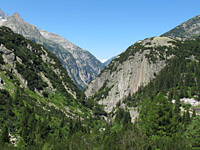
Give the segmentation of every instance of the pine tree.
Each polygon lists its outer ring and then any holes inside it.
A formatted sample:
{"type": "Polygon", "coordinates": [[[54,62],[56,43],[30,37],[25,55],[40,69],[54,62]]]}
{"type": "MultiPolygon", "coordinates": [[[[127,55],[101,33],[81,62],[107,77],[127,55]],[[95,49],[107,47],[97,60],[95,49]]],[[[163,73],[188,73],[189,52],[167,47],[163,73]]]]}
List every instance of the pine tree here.
{"type": "Polygon", "coordinates": [[[73,126],[73,122],[71,118],[70,117],[69,128],[69,136],[70,136],[74,133],[73,126]]]}
{"type": "Polygon", "coordinates": [[[47,118],[48,122],[51,122],[51,115],[49,111],[48,114],[47,118]]]}
{"type": "Polygon", "coordinates": [[[123,121],[122,119],[122,124],[125,125],[132,122],[131,121],[130,113],[125,111],[124,114],[123,121]]]}
{"type": "Polygon", "coordinates": [[[61,128],[59,128],[58,131],[58,138],[61,139],[62,139],[63,136],[61,128]]]}
{"type": "Polygon", "coordinates": [[[4,144],[5,143],[9,143],[10,142],[8,128],[6,124],[5,124],[2,129],[1,138],[2,143],[4,144]]]}
{"type": "Polygon", "coordinates": [[[168,95],[168,99],[171,101],[173,98],[173,92],[170,88],[168,95]]]}
{"type": "Polygon", "coordinates": [[[35,132],[34,134],[36,125],[35,113],[34,112],[30,114],[29,117],[27,126],[28,134],[29,132],[28,139],[28,143],[29,145],[33,145],[35,137],[35,132]]]}
{"type": "Polygon", "coordinates": [[[14,114],[12,110],[12,98],[10,96],[7,100],[6,107],[5,105],[6,113],[8,116],[14,116],[14,114]]]}
{"type": "Polygon", "coordinates": [[[45,117],[43,122],[41,124],[41,137],[45,139],[48,135],[48,133],[49,133],[51,129],[49,125],[48,124],[47,118],[45,117]]]}
{"type": "Polygon", "coordinates": [[[60,124],[60,128],[63,128],[65,125],[65,121],[64,117],[63,117],[60,124]]]}
{"type": "Polygon", "coordinates": [[[160,93],[154,98],[153,102],[149,101],[147,101],[141,109],[142,109],[140,115],[141,113],[140,119],[142,119],[141,125],[145,127],[146,132],[150,135],[161,135],[159,136],[165,135],[169,135],[171,134],[170,131],[172,127],[173,124],[171,123],[173,114],[172,113],[172,105],[165,97],[162,93],[160,93]],[[144,110],[145,109],[147,110],[144,110]]]}
{"type": "Polygon", "coordinates": [[[41,127],[41,121],[42,120],[38,119],[36,124],[35,131],[35,142],[37,143],[41,143],[42,142],[41,133],[42,132],[41,127]]]}
{"type": "Polygon", "coordinates": [[[182,118],[183,125],[185,122],[186,114],[184,110],[184,112],[182,118]]]}
{"type": "Polygon", "coordinates": [[[185,119],[185,123],[186,125],[190,123],[190,114],[188,110],[186,112],[185,119]]]}
{"type": "Polygon", "coordinates": [[[21,91],[19,87],[17,87],[17,89],[15,93],[14,104],[17,105],[18,105],[21,98],[21,91]]]}
{"type": "Polygon", "coordinates": [[[185,135],[191,143],[193,148],[191,149],[198,150],[200,147],[200,133],[199,135],[200,131],[200,117],[198,116],[194,118],[188,126],[186,131],[185,134],[185,135]]]}
{"type": "Polygon", "coordinates": [[[175,114],[180,114],[180,108],[181,104],[180,99],[177,99],[175,102],[175,114]]]}
{"type": "Polygon", "coordinates": [[[192,118],[196,117],[196,110],[194,108],[193,111],[192,118]]]}

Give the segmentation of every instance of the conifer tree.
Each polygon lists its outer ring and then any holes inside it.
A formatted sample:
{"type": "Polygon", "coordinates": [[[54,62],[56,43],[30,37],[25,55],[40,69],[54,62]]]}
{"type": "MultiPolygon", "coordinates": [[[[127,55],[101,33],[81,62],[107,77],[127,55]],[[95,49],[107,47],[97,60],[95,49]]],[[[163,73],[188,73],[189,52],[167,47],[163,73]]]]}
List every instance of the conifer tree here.
{"type": "Polygon", "coordinates": [[[188,110],[186,112],[185,119],[185,123],[186,125],[189,124],[190,120],[190,114],[188,110]]]}
{"type": "Polygon", "coordinates": [[[185,136],[188,138],[192,145],[192,149],[197,150],[200,148],[200,133],[199,135],[200,131],[200,117],[198,116],[196,117],[192,120],[190,126],[189,124],[185,133],[185,136]]]}
{"type": "Polygon", "coordinates": [[[74,133],[73,128],[73,122],[71,118],[70,117],[69,128],[69,134],[68,135],[70,136],[74,133]]]}
{"type": "Polygon", "coordinates": [[[7,124],[5,124],[2,129],[1,136],[1,140],[3,144],[5,143],[9,143],[10,142],[8,129],[7,124]]]}
{"type": "Polygon", "coordinates": [[[196,112],[194,108],[193,111],[192,117],[194,117],[192,118],[196,117],[196,112]]]}

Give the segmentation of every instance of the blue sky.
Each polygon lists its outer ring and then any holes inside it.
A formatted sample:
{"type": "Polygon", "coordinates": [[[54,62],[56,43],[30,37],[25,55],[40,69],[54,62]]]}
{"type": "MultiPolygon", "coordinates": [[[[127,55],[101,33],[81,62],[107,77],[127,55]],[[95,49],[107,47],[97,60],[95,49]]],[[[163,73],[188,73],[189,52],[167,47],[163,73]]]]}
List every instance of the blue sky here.
{"type": "Polygon", "coordinates": [[[18,12],[23,19],[41,29],[56,33],[64,37],[70,41],[84,49],[89,51],[99,59],[111,58],[113,56],[117,55],[123,51],[129,46],[139,40],[154,36],[158,36],[173,28],[183,22],[197,15],[200,15],[200,0],[169,0],[165,1],[157,0],[94,0],[31,0],[0,0],[0,8],[7,14],[11,15],[15,12],[18,12]]]}

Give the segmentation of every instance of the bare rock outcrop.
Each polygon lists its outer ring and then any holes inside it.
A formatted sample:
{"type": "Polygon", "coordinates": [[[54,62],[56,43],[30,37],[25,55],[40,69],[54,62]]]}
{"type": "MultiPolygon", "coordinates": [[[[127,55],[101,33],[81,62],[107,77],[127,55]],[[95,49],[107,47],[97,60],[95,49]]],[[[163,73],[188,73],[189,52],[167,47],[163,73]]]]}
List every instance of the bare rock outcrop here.
{"type": "Polygon", "coordinates": [[[146,56],[155,51],[159,51],[159,48],[165,46],[167,52],[167,47],[173,47],[173,44],[169,42],[174,40],[164,37],[156,37],[154,38],[150,38],[143,40],[145,41],[140,41],[133,45],[123,53],[116,57],[107,68],[104,69],[98,77],[90,83],[88,87],[85,92],[87,97],[94,96],[95,99],[95,94],[100,93],[101,88],[105,85],[105,88],[109,89],[107,92],[108,94],[100,96],[102,98],[98,99],[99,104],[103,104],[106,112],[111,112],[118,102],[121,101],[123,104],[123,100],[130,95],[138,91],[139,88],[148,84],[156,75],[166,65],[165,60],[159,59],[159,54],[157,57],[156,53],[154,57],[158,58],[153,62],[146,56]],[[137,46],[135,45],[139,45],[138,48],[133,48],[137,46]],[[125,53],[133,53],[131,55],[125,53]]]}

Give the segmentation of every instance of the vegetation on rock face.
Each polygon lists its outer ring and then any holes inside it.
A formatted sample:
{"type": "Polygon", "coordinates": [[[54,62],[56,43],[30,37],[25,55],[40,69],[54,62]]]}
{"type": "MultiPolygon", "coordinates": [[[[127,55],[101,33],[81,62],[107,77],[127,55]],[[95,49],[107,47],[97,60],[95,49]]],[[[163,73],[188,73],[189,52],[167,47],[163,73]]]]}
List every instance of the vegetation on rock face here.
{"type": "MultiPolygon", "coordinates": [[[[101,143],[99,143],[98,149],[102,149],[99,147],[114,149],[172,149],[177,150],[186,149],[198,149],[199,145],[198,141],[199,137],[197,133],[200,128],[198,125],[199,116],[195,112],[191,113],[190,107],[180,102],[180,98],[193,98],[199,101],[200,93],[200,77],[199,79],[200,69],[200,52],[199,45],[200,41],[198,40],[178,41],[172,41],[174,46],[166,48],[165,46],[153,48],[151,50],[145,57],[148,58],[150,63],[156,63],[157,59],[163,59],[166,61],[166,65],[159,73],[155,74],[155,78],[148,83],[145,87],[141,86],[138,92],[127,97],[121,104],[117,105],[117,108],[109,114],[107,116],[109,124],[110,134],[106,136],[109,142],[101,143]],[[130,118],[122,107],[138,107],[139,112],[139,116],[133,124],[129,124],[130,118]],[[184,108],[186,110],[181,112],[180,107],[184,108]],[[110,118],[116,118],[110,122],[110,118]],[[127,117],[129,121],[124,121],[127,117]],[[171,101],[175,99],[175,103],[171,101]]],[[[111,63],[106,69],[110,69],[112,71],[116,62],[121,62],[125,61],[131,56],[131,52],[135,52],[130,48],[111,63]]],[[[94,98],[103,97],[106,84],[94,95],[94,98]]],[[[142,52],[142,48],[134,49],[142,52]]],[[[136,44],[139,46],[140,43],[136,44]]],[[[146,47],[143,48],[145,50],[146,47]]]]}
{"type": "Polygon", "coordinates": [[[200,67],[199,63],[200,61],[200,57],[199,40],[195,40],[193,41],[186,41],[183,43],[180,42],[175,44],[177,47],[171,52],[174,57],[168,60],[167,63],[166,67],[164,68],[157,74],[155,79],[151,81],[150,82],[147,86],[143,87],[141,87],[139,91],[134,95],[133,96],[133,100],[132,102],[130,98],[125,101],[131,106],[135,106],[139,105],[139,102],[143,99],[147,97],[153,97],[160,92],[162,92],[166,95],[167,95],[170,100],[175,99],[177,99],[185,97],[189,97],[191,98],[195,96],[193,95],[199,95],[200,85],[200,79],[199,75],[200,71],[200,67]]]}
{"type": "Polygon", "coordinates": [[[38,74],[43,73],[45,77],[49,78],[50,82],[51,82],[53,87],[63,94],[67,93],[69,97],[70,95],[64,87],[63,82],[69,86],[70,84],[70,89],[74,92],[80,93],[76,86],[75,86],[65,70],[59,62],[59,60],[51,53],[46,50],[40,45],[38,45],[22,37],[21,35],[15,34],[8,28],[6,27],[1,27],[0,34],[1,35],[0,40],[0,44],[2,44],[8,49],[13,51],[15,59],[16,59],[16,57],[20,58],[21,62],[14,60],[16,64],[16,68],[15,69],[22,75],[24,79],[28,81],[28,86],[32,91],[35,88],[39,90],[44,90],[46,86],[47,88],[47,83],[43,81],[41,76],[38,74]],[[56,70],[60,71],[58,72],[60,73],[56,73],[56,70]]]}
{"type": "MultiPolygon", "coordinates": [[[[85,133],[90,127],[86,128],[87,122],[82,124],[82,119],[87,119],[90,114],[90,109],[86,107],[89,103],[84,101],[84,95],[73,83],[66,71],[56,57],[45,49],[44,47],[27,40],[20,35],[13,33],[8,27],[1,27],[0,30],[1,60],[0,67],[0,77],[2,86],[0,90],[0,126],[2,127],[0,131],[1,137],[1,147],[8,149],[13,149],[14,147],[11,142],[17,144],[17,149],[24,149],[41,148],[47,145],[51,146],[50,141],[56,139],[60,139],[64,137],[68,138],[75,132],[81,131],[85,133]],[[11,139],[15,139],[12,142],[11,139]]],[[[97,104],[93,103],[91,107],[95,105],[98,110],[101,111],[101,107],[97,104]]],[[[90,120],[93,120],[94,116],[90,116],[90,120]]]]}
{"type": "Polygon", "coordinates": [[[109,81],[104,82],[103,86],[90,98],[96,101],[98,101],[107,97],[110,90],[112,89],[113,85],[111,87],[107,87],[107,83],[109,81]]]}
{"type": "MultiPolygon", "coordinates": [[[[150,63],[154,63],[159,60],[163,60],[167,59],[164,57],[167,56],[165,53],[170,53],[172,47],[168,46],[155,46],[153,47],[148,45],[151,45],[151,43],[142,44],[142,42],[138,42],[133,45],[132,45],[126,49],[126,51],[117,56],[112,62],[112,63],[107,66],[109,67],[105,67],[107,68],[101,71],[103,72],[109,70],[112,72],[116,71],[118,65],[115,64],[121,64],[129,59],[131,59],[131,57],[135,57],[134,56],[137,52],[142,53],[147,50],[149,51],[145,56],[149,61],[150,63]]],[[[150,41],[154,39],[155,38],[149,38],[150,41]]],[[[167,54],[169,55],[171,54],[167,54]]]]}

